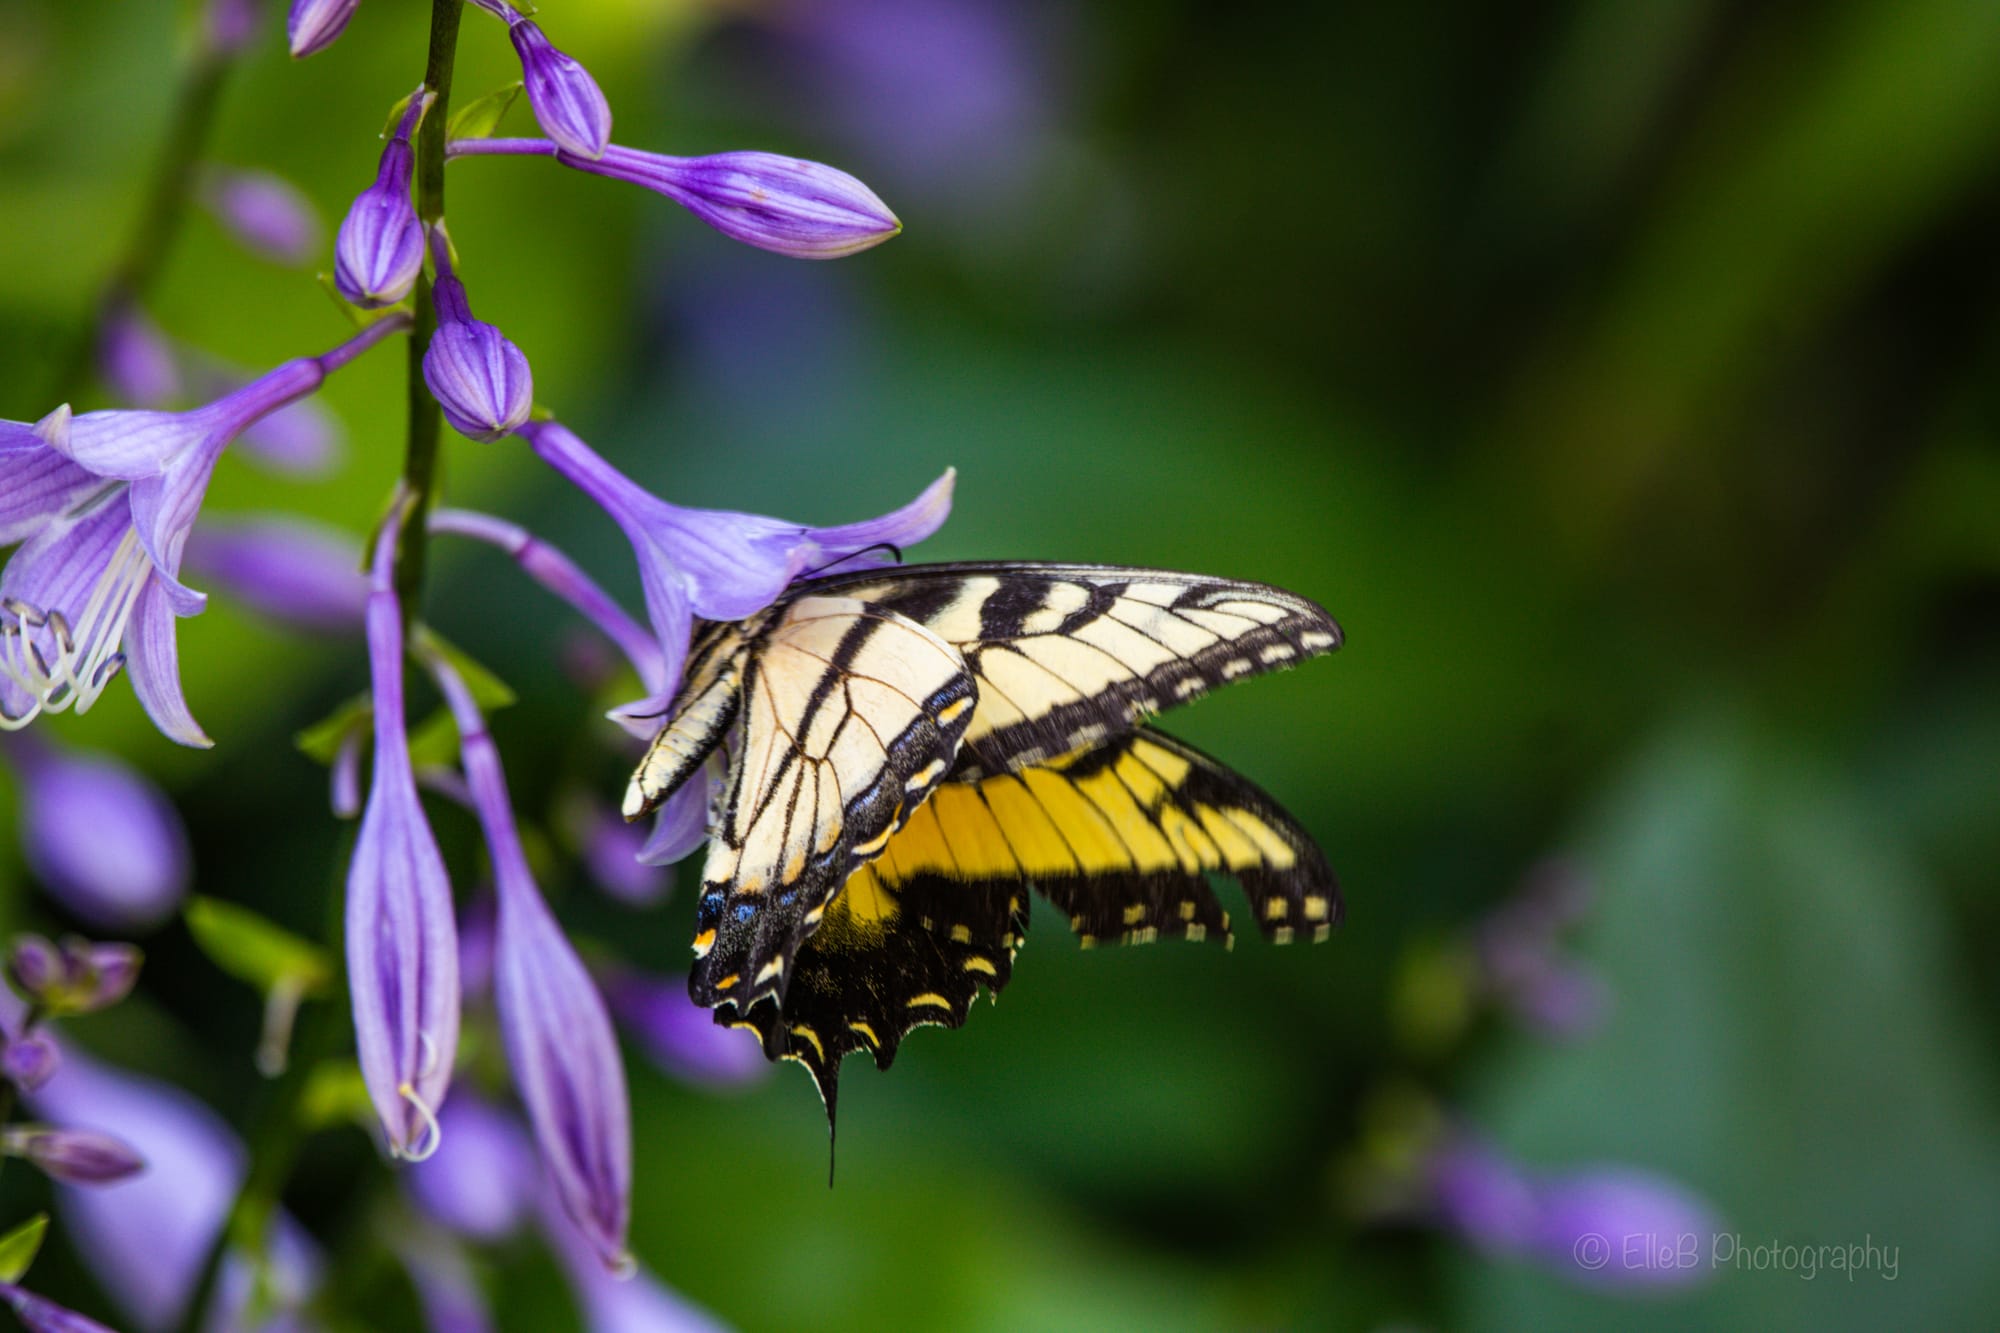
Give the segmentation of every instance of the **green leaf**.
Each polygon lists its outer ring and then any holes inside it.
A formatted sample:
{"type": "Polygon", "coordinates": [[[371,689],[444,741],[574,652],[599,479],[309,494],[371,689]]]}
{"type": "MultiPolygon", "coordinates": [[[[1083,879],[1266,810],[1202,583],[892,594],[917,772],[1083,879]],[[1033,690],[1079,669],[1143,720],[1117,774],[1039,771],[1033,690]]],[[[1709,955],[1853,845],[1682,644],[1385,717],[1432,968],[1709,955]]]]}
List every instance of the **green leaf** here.
{"type": "Polygon", "coordinates": [[[403,116],[416,92],[414,91],[397,100],[392,106],[387,117],[380,137],[385,140],[392,138],[398,129],[403,116]]]}
{"type": "Polygon", "coordinates": [[[462,679],[480,708],[489,713],[515,704],[517,697],[508,685],[496,674],[461,649],[452,644],[427,625],[419,625],[414,632],[412,648],[419,654],[434,653],[443,658],[462,679]]]}
{"type": "Polygon", "coordinates": [[[412,765],[418,769],[441,767],[456,767],[459,755],[459,737],[455,721],[447,709],[439,708],[410,731],[409,748],[412,765]]]}
{"type": "Polygon", "coordinates": [[[523,89],[522,82],[516,81],[486,94],[464,105],[452,115],[447,128],[447,139],[482,138],[493,136],[503,118],[523,89]]]}
{"type": "Polygon", "coordinates": [[[325,1060],[313,1068],[301,1093],[298,1114],[301,1127],[311,1131],[366,1120],[373,1114],[369,1095],[357,1062],[351,1059],[325,1060]]]}
{"type": "Polygon", "coordinates": [[[283,982],[302,987],[306,995],[321,990],[332,980],[333,968],[326,952],[244,907],[199,895],[190,901],[184,915],[197,945],[220,969],[265,993],[283,982]]]}
{"type": "Polygon", "coordinates": [[[37,1255],[48,1225],[47,1213],[39,1213],[0,1237],[0,1282],[15,1283],[27,1272],[37,1255]]]}
{"type": "Polygon", "coordinates": [[[369,695],[363,693],[353,697],[323,719],[300,731],[294,738],[295,747],[312,759],[329,766],[333,763],[343,742],[355,731],[366,728],[372,720],[372,703],[369,695]]]}

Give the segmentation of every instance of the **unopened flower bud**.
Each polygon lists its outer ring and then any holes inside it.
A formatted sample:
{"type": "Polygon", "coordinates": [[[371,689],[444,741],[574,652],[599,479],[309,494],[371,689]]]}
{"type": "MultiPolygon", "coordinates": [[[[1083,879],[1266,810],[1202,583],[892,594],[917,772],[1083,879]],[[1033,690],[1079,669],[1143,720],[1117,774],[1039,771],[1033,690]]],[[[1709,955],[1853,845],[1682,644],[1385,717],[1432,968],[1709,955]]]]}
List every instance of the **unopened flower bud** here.
{"type": "Polygon", "coordinates": [[[408,294],[421,271],[424,254],[423,230],[409,199],[414,160],[411,138],[435,95],[422,89],[412,98],[396,130],[381,154],[376,182],[357,196],[343,221],[335,243],[335,285],[346,299],[363,308],[377,308],[398,302],[408,294]]]}
{"type": "Polygon", "coordinates": [[[9,952],[6,966],[8,979],[19,994],[49,1015],[66,1016],[95,1012],[121,1001],[134,986],[143,956],[134,945],[122,943],[95,943],[70,936],[56,946],[40,936],[27,935],[18,940],[9,952]]]}
{"type": "Polygon", "coordinates": [[[61,1065],[56,1047],[44,1038],[30,1033],[10,1038],[0,1037],[0,1078],[25,1092],[33,1092],[48,1082],[61,1065]]]}
{"type": "Polygon", "coordinates": [[[287,30],[290,54],[296,59],[307,57],[325,48],[339,37],[358,6],[360,0],[292,0],[288,17],[287,30]]]}
{"type": "Polygon", "coordinates": [[[203,195],[210,210],[240,243],[257,255],[279,264],[301,266],[313,261],[323,240],[323,225],[314,206],[294,185],[267,171],[230,171],[217,172],[203,195]]]}
{"type": "Polygon", "coordinates": [[[105,1325],[13,1284],[0,1283],[0,1298],[12,1311],[28,1333],[113,1333],[105,1325]]]}
{"type": "Polygon", "coordinates": [[[494,326],[472,318],[463,285],[450,268],[449,242],[441,227],[432,229],[431,247],[438,276],[433,290],[439,324],[423,360],[424,379],[451,425],[470,439],[496,441],[527,421],[533,406],[532,372],[523,353],[494,326]]]}
{"type": "Polygon", "coordinates": [[[600,158],[609,145],[612,117],[608,102],[598,85],[581,63],[551,44],[539,26],[509,8],[510,37],[521,60],[525,89],[538,123],[551,140],[566,152],[588,159],[600,158]]]}
{"type": "Polygon", "coordinates": [[[0,1140],[0,1152],[25,1159],[53,1178],[71,1184],[97,1185],[113,1183],[144,1170],[145,1160],[123,1140],[94,1130],[61,1128],[42,1125],[9,1126],[0,1140]]]}

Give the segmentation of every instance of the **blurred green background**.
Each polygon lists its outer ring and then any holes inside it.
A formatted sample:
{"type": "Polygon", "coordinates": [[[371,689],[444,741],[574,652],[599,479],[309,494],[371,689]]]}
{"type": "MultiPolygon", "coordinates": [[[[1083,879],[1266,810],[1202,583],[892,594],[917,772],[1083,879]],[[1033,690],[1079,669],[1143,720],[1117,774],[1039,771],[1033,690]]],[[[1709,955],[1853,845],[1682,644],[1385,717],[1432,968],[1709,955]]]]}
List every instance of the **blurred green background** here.
{"type": "MultiPolygon", "coordinates": [[[[1223,694],[1164,725],[1252,775],[1318,835],[1346,886],[1349,924],[1323,947],[1078,951],[1045,911],[1005,998],[958,1033],[915,1035],[888,1076],[851,1063],[833,1191],[818,1100],[794,1068],[733,1095],[674,1084],[634,1057],[637,1254],[686,1295],[742,1328],[1984,1327],[2000,1304],[2000,1129],[1994,1084],[2000,926],[2000,8],[1957,0],[1392,6],[1083,2],[548,0],[541,21],[606,87],[622,144],[678,153],[761,147],[832,161],[874,185],[907,226],[891,245],[833,265],[739,250],[655,196],[527,159],[455,164],[448,213],[475,308],[528,352],[540,399],[639,480],[674,500],[833,523],[882,511],[958,466],[955,516],[919,557],[1076,559],[1179,567],[1282,583],[1326,604],[1350,634],[1336,658],[1223,694]],[[1606,1294],[1357,1207],[1375,1118],[1414,1088],[1534,1166],[1630,1161],[1687,1182],[1748,1240],[1899,1245],[1898,1278],[1725,1272],[1686,1294],[1606,1294]],[[1605,1026],[1568,1044],[1457,1011],[1446,959],[1537,861],[1571,856],[1596,888],[1577,948],[1609,987],[1605,1026]]],[[[59,365],[128,229],[175,90],[187,15],[172,4],[0,0],[0,416],[35,419],[57,402],[59,365]]],[[[313,932],[341,870],[322,774],[289,739],[365,681],[360,645],[276,632],[223,602],[180,633],[190,702],[218,747],[181,752],[151,732],[123,687],[61,734],[123,753],[170,786],[194,829],[197,887],[313,932]]],[[[333,225],[373,171],[383,114],[421,75],[427,4],[368,0],[337,46],[295,65],[270,31],[225,87],[211,156],[295,181],[333,225]]],[[[612,795],[623,781],[596,709],[560,672],[568,622],[494,554],[443,545],[427,614],[521,691],[495,725],[524,816],[538,819],[584,781],[612,795]]],[[[148,305],[168,332],[249,367],[324,348],[346,328],[311,276],[253,259],[193,215],[148,305]]],[[[258,1011],[173,925],[152,939],[144,999],[77,1034],[244,1115],[258,1011]]],[[[366,531],[400,460],[402,361],[378,354],[325,389],[350,438],[342,471],[307,485],[224,464],[208,512],[289,509],[366,531]]],[[[628,595],[637,589],[618,533],[518,446],[448,440],[449,498],[518,517],[628,595]]],[[[555,857],[545,884],[574,933],[665,969],[685,959],[689,904],[626,912],[555,857]]],[[[289,1201],[330,1246],[348,1246],[386,1176],[358,1131],[315,1137],[289,1201]]],[[[526,1242],[490,1265],[506,1329],[571,1327],[556,1269],[526,1242]]],[[[466,15],[460,100],[517,76],[500,24],[466,15]]],[[[7,847],[0,874],[10,924],[60,925],[7,847]]],[[[379,1273],[357,1283],[368,1327],[413,1319],[408,1296],[379,1273]]],[[[472,830],[440,807],[447,850],[471,876],[472,830]]],[[[57,1251],[59,1295],[104,1308],[57,1251]]]]}

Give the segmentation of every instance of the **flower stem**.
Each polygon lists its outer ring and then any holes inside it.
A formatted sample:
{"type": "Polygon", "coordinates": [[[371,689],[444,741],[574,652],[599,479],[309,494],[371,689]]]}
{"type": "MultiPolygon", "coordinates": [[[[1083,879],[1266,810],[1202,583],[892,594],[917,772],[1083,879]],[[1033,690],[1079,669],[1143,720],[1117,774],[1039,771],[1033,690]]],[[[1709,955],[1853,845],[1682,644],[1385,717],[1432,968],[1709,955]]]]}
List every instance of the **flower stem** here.
{"type": "Polygon", "coordinates": [[[155,164],[133,232],[92,308],[67,362],[61,367],[54,397],[64,398],[77,393],[91,382],[96,353],[106,319],[119,304],[141,300],[157,278],[181,226],[196,181],[198,160],[211,130],[226,74],[233,65],[230,56],[206,42],[198,43],[185,72],[166,138],[155,164]]]}
{"type": "MultiPolygon", "coordinates": [[[[427,518],[435,500],[442,421],[440,408],[430,395],[422,374],[422,360],[438,324],[430,279],[420,273],[414,293],[414,321],[408,351],[408,430],[403,479],[415,501],[404,515],[396,560],[395,585],[406,623],[420,612],[427,553],[427,518]]],[[[425,224],[440,222],[444,215],[446,127],[458,32],[462,15],[462,0],[433,0],[425,83],[436,97],[420,128],[415,142],[417,213],[425,224]]]]}

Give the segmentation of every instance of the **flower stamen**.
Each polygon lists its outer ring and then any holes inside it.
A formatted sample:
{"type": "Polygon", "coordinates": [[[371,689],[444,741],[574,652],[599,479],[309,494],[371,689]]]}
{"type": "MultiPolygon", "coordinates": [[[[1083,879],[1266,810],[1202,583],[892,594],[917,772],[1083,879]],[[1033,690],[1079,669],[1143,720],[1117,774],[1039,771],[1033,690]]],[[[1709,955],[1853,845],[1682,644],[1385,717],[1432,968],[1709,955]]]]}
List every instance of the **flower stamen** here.
{"type": "Polygon", "coordinates": [[[412,1083],[404,1082],[397,1089],[398,1095],[409,1102],[416,1110],[423,1123],[423,1137],[413,1146],[406,1148],[392,1145],[391,1154],[413,1163],[422,1162],[434,1154],[441,1145],[442,1129],[432,1108],[417,1094],[412,1083]]]}
{"type": "Polygon", "coordinates": [[[94,585],[74,625],[62,609],[43,609],[15,597],[0,601],[0,674],[29,696],[30,706],[18,716],[0,709],[0,729],[16,731],[44,712],[88,711],[116,675],[126,659],[119,647],[128,621],[152,568],[135,529],[128,528],[94,585]]]}

